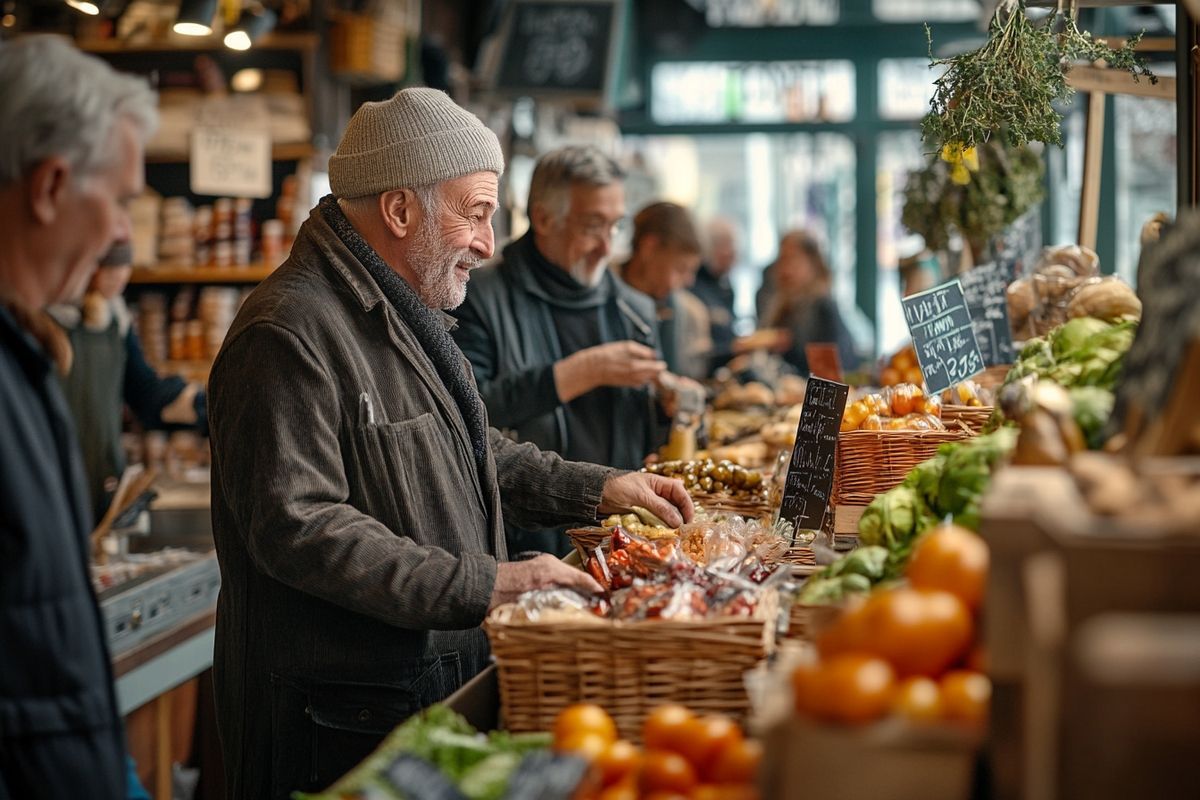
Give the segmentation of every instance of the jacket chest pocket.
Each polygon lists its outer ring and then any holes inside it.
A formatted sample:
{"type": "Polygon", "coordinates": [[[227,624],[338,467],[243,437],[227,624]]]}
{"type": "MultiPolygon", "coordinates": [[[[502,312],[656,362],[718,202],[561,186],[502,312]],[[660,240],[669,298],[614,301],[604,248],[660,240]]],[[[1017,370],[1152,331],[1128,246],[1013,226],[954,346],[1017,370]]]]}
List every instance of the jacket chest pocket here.
{"type": "Polygon", "coordinates": [[[433,468],[444,460],[446,446],[432,413],[426,413],[409,420],[383,424],[361,424],[353,430],[354,460],[350,490],[351,502],[361,510],[385,523],[395,532],[404,532],[402,526],[411,515],[411,506],[417,499],[412,492],[413,475],[433,468]]]}

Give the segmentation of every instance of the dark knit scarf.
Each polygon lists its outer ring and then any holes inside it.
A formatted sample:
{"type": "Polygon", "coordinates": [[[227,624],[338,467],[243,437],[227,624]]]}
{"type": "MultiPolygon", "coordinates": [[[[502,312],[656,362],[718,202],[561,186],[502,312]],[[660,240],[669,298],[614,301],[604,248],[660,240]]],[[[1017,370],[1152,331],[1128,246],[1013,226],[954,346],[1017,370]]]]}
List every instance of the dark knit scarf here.
{"type": "Polygon", "coordinates": [[[346,218],[333,195],[328,195],[319,202],[323,217],[339,238],[372,276],[391,305],[413,332],[457,406],[467,427],[479,474],[483,475],[487,449],[486,418],[482,401],[466,372],[464,355],[446,329],[441,315],[424,304],[412,286],[393,270],[361,236],[346,218]]]}

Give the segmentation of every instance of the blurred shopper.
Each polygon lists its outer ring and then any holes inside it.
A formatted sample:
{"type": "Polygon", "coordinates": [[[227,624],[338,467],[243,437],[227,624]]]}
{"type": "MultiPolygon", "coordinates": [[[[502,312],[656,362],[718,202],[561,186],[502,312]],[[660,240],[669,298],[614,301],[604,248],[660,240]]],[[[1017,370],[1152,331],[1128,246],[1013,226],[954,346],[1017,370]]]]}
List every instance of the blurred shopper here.
{"type": "Polygon", "coordinates": [[[856,368],[858,360],[853,341],[831,294],[832,275],[815,239],[806,232],[796,230],[786,233],[781,242],[780,253],[773,267],[775,291],[770,300],[762,327],[779,332],[771,348],[783,355],[784,359],[806,376],[810,369],[804,347],[809,344],[831,343],[836,345],[843,370],[850,371],[856,368]]]}
{"type": "MultiPolygon", "coordinates": [[[[568,459],[593,462],[625,469],[639,469],[644,457],[666,441],[667,430],[656,407],[654,387],[667,367],[658,354],[654,303],[622,281],[608,268],[614,231],[626,216],[622,170],[612,159],[594,147],[570,146],[543,155],[533,173],[529,197],[530,231],[504,248],[499,262],[476,273],[465,303],[454,312],[459,324],[452,334],[469,359],[493,425],[568,459]]],[[[558,531],[510,529],[509,549],[565,553],[570,546],[558,531]]]]}
{"type": "Polygon", "coordinates": [[[92,526],[82,459],[58,376],[68,371],[72,355],[66,335],[43,311],[50,304],[80,297],[102,254],[131,235],[127,204],[143,190],[143,147],[156,122],[156,98],[144,81],[118,74],[99,59],[86,56],[58,37],[32,36],[0,45],[0,285],[0,593],[0,798],[125,798],[125,749],[104,628],[89,576],[89,536],[92,526]]]}
{"type": "Polygon", "coordinates": [[[48,310],[69,337],[74,356],[72,368],[64,380],[64,390],[79,436],[92,502],[94,523],[105,514],[126,464],[121,438],[123,410],[127,404],[144,428],[159,429],[171,426],[194,427],[207,436],[205,394],[200,384],[188,382],[177,376],[160,377],[146,360],[122,294],[131,276],[132,250],[128,242],[120,242],[104,256],[81,302],[56,304],[48,310]]]}
{"type": "Polygon", "coordinates": [[[668,368],[672,373],[695,379],[707,377],[712,348],[707,310],[702,302],[687,290],[694,284],[700,261],[701,244],[690,215],[684,208],[673,203],[660,202],[646,206],[635,216],[631,258],[622,266],[621,275],[629,285],[649,296],[656,303],[660,346],[668,368]]]}
{"type": "Polygon", "coordinates": [[[588,575],[549,556],[508,564],[504,522],[565,524],[644,505],[675,524],[691,516],[691,503],[681,482],[565,460],[527,443],[515,444],[492,429],[463,354],[448,333],[454,321],[442,311],[462,304],[471,272],[494,253],[492,226],[504,160],[496,135],[442,92],[416,87],[358,108],[328,166],[332,195],[323,198],[299,231],[289,257],[242,305],[213,367],[209,384],[214,532],[222,575],[214,666],[218,717],[230,792],[236,798],[288,798],[293,791],[322,790],[370,753],[401,720],[450,694],[489,663],[488,641],[480,626],[489,610],[530,590],[559,584],[586,592],[600,588],[588,575]]]}
{"type": "Polygon", "coordinates": [[[705,234],[705,257],[700,266],[691,292],[706,305],[712,350],[709,362],[709,373],[729,362],[732,357],[732,345],[734,340],[735,298],[729,274],[737,261],[738,251],[737,230],[733,222],[726,218],[718,217],[709,221],[705,234]]]}

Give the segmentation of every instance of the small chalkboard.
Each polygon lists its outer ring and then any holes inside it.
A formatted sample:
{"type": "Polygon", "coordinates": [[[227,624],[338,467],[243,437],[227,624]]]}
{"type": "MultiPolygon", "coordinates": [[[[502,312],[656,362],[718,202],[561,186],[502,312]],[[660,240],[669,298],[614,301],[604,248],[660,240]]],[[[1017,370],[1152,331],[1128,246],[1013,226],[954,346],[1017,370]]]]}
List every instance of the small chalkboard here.
{"type": "Polygon", "coordinates": [[[837,345],[833,343],[807,343],[805,347],[805,355],[809,370],[811,376],[838,382],[842,381],[843,375],[837,345]]]}
{"type": "Polygon", "coordinates": [[[512,0],[499,34],[498,57],[492,60],[495,91],[506,94],[525,94],[604,101],[612,84],[618,52],[620,5],[613,0],[512,0]]]}
{"type": "Polygon", "coordinates": [[[1009,266],[1015,277],[1031,273],[1034,269],[1043,249],[1041,207],[1039,203],[1018,218],[993,240],[993,250],[997,260],[1009,266]]]}
{"type": "Polygon", "coordinates": [[[821,530],[828,509],[834,476],[837,443],[849,390],[848,385],[813,377],[808,382],[794,446],[786,477],[779,518],[791,522],[796,530],[821,530]]]}
{"type": "Polygon", "coordinates": [[[905,319],[913,339],[918,361],[925,380],[926,390],[929,394],[937,394],[983,371],[985,367],[960,282],[955,280],[901,300],[905,319]]]}
{"type": "Polygon", "coordinates": [[[991,262],[978,265],[959,276],[965,300],[972,319],[976,340],[983,357],[984,366],[1012,364],[1014,360],[1014,351],[1008,312],[1007,289],[1013,278],[1011,266],[1003,262],[991,262]]]}

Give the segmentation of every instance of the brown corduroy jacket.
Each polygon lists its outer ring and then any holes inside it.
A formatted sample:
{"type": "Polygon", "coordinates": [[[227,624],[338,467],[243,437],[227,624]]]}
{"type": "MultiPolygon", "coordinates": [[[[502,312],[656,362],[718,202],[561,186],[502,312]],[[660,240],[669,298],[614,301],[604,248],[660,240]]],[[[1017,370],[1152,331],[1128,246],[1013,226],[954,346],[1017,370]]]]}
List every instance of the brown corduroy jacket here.
{"type": "Polygon", "coordinates": [[[446,696],[486,665],[489,648],[481,631],[499,560],[505,560],[503,518],[525,525],[560,524],[594,517],[609,469],[564,461],[556,455],[508,441],[492,430],[484,474],[477,473],[463,419],[425,352],[370,276],[315,210],[300,232],[289,259],[251,295],[237,316],[211,372],[209,402],[212,454],[212,515],[223,583],[218,604],[215,670],[218,718],[231,797],[287,797],[290,790],[322,789],[367,754],[385,733],[413,712],[446,696]]]}

